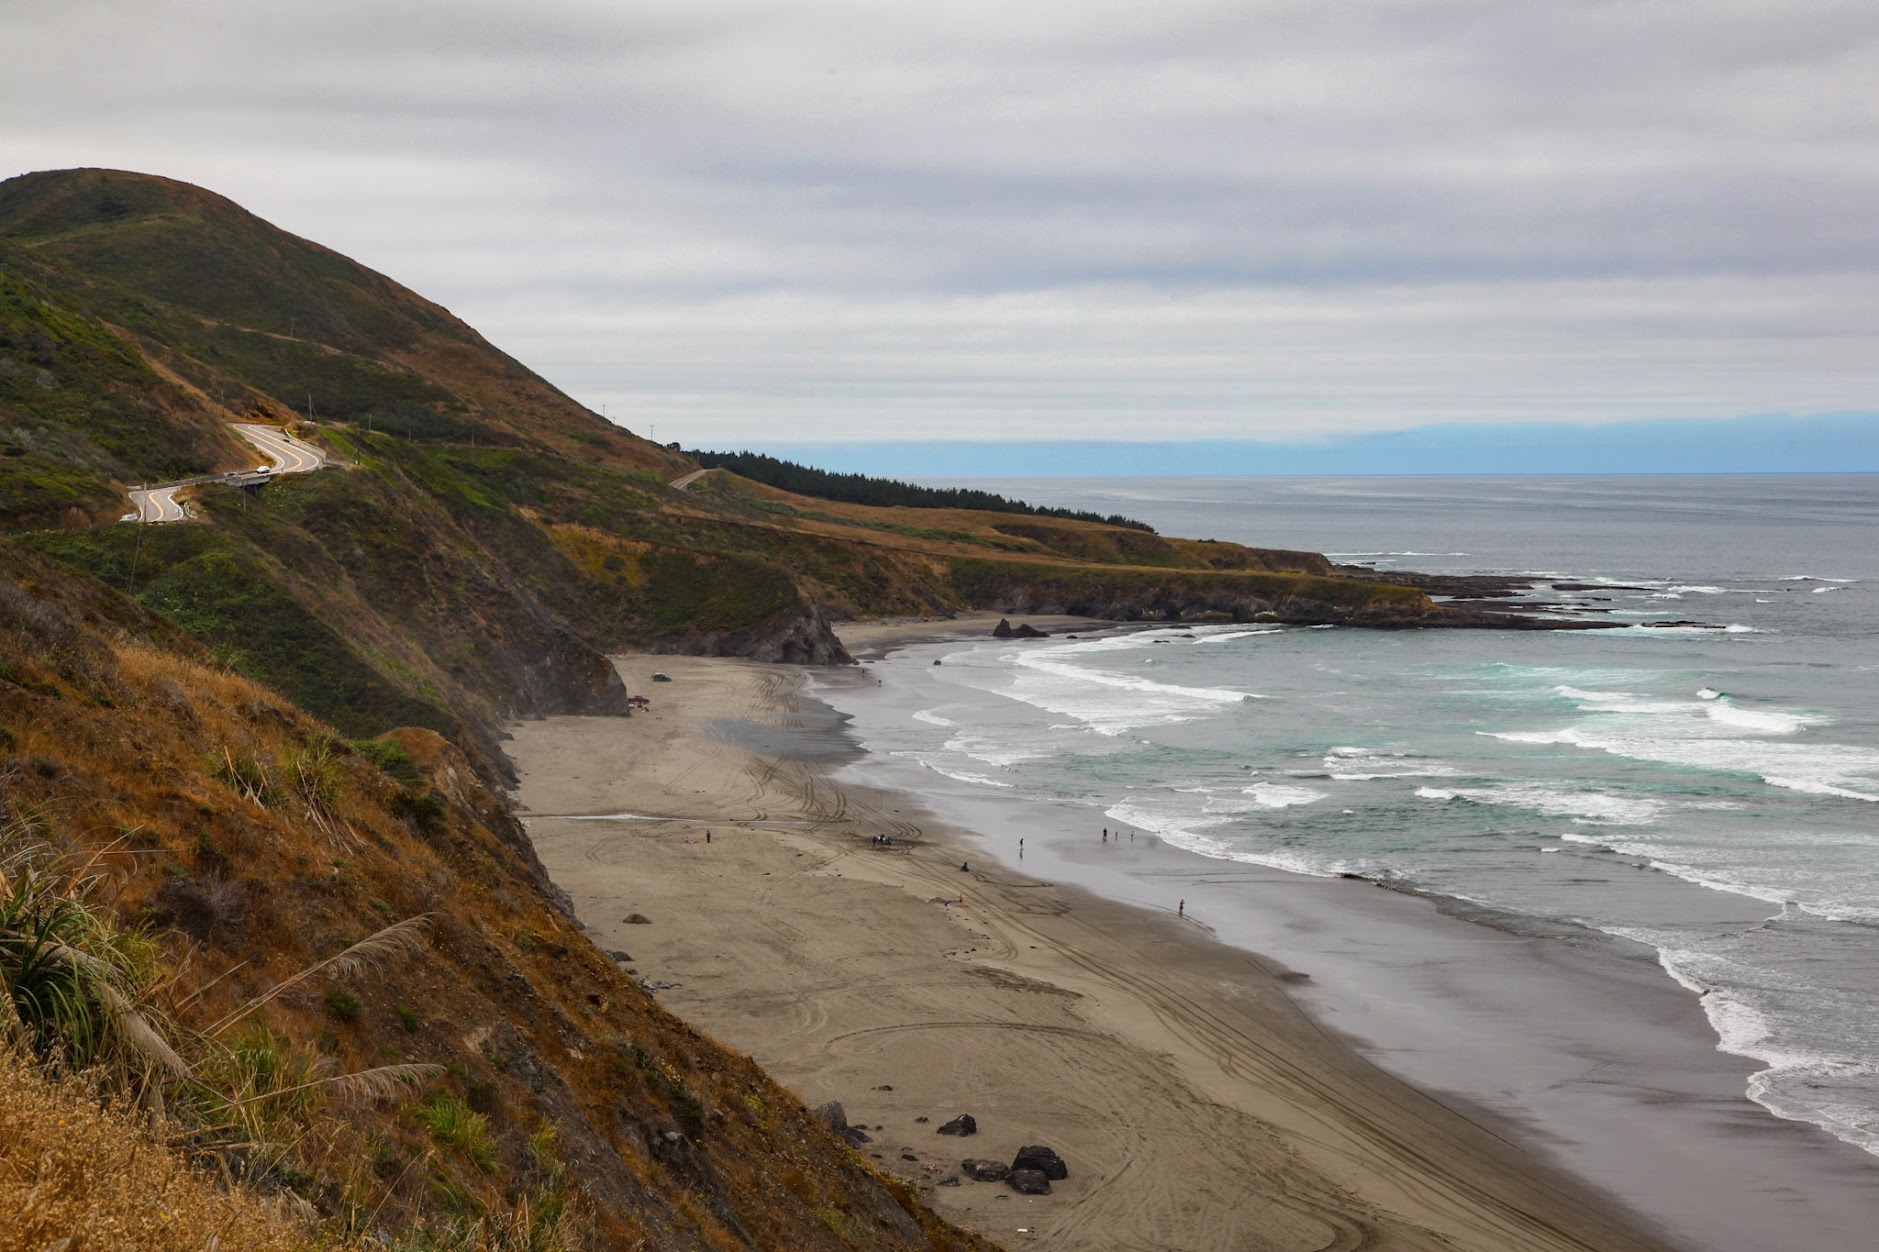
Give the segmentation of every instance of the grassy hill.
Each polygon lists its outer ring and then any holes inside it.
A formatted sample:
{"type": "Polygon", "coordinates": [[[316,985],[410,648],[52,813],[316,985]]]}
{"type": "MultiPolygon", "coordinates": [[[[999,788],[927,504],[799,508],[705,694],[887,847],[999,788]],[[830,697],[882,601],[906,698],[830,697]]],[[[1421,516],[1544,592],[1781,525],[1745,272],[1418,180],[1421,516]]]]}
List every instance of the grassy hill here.
{"type": "MultiPolygon", "coordinates": [[[[714,469],[683,491],[670,484],[700,467],[591,414],[435,304],[208,191],[147,175],[75,169],[0,182],[0,983],[0,1064],[72,1065],[149,1112],[91,1131],[63,1178],[111,1171],[125,1135],[149,1144],[149,1171],[182,1159],[285,1200],[286,1238],[403,1247],[975,1247],[854,1156],[753,1065],[664,1013],[571,925],[502,796],[502,726],[524,715],[627,712],[607,649],[664,649],[813,663],[846,661],[830,620],[986,608],[1144,617],[1412,623],[1443,620],[1422,592],[1339,578],[1321,555],[1185,540],[1072,517],[954,508],[878,507],[793,493],[714,469]],[[252,466],[256,454],[229,432],[237,419],[290,427],[338,463],[250,491],[215,483],[191,489],[197,520],[161,526],[119,524],[129,486],[252,466]]],[[[0,1179],[27,1178],[53,1158],[11,1159],[0,1135],[0,1179]]],[[[56,1087],[0,1109],[55,1107],[72,1092],[56,1087]]],[[[38,1196],[75,1195],[48,1175],[38,1196]]]]}
{"type": "Polygon", "coordinates": [[[226,662],[352,734],[416,725],[446,734],[486,770],[500,771],[499,728],[507,718],[564,711],[622,712],[624,696],[601,653],[631,646],[819,663],[845,661],[829,619],[978,609],[1079,611],[1151,617],[1276,615],[1293,620],[1425,620],[1433,608],[1418,592],[1330,583],[1322,556],[1168,538],[1131,526],[975,509],[875,507],[794,494],[716,470],[684,492],[667,485],[698,466],[585,410],[437,305],[323,247],[279,230],[212,192],[160,178],[100,169],[32,174],[0,183],[0,524],[20,545],[91,574],[187,628],[226,662]],[[252,465],[254,454],[227,431],[233,419],[282,424],[331,451],[343,467],[283,480],[256,494],[216,485],[195,490],[199,522],[167,529],[113,525],[128,486],[252,465]]]}

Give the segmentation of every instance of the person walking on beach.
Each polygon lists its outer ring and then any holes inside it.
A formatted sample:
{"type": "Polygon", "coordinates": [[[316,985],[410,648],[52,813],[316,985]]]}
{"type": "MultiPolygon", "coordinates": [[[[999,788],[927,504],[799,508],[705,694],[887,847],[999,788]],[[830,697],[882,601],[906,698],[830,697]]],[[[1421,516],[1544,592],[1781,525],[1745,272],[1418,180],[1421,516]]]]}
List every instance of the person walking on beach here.
{"type": "Polygon", "coordinates": [[[960,868],[960,872],[969,872],[969,867],[967,862],[962,861],[960,868]]]}
{"type": "Polygon", "coordinates": [[[1185,901],[1183,897],[1178,903],[1177,916],[1184,918],[1185,912],[1185,901]]]}
{"type": "Polygon", "coordinates": [[[705,833],[705,842],[709,845],[712,841],[712,832],[708,829],[705,833]]]}

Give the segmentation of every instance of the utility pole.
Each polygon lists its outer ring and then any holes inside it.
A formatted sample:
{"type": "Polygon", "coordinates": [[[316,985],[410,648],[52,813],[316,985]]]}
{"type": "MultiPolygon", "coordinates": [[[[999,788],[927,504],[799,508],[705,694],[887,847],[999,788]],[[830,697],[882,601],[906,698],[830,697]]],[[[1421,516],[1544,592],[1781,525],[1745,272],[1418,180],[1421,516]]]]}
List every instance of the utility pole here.
{"type": "Polygon", "coordinates": [[[133,563],[128,579],[126,593],[134,597],[135,582],[141,557],[141,550],[144,524],[140,516],[138,523],[138,529],[137,538],[134,550],[133,563]]]}

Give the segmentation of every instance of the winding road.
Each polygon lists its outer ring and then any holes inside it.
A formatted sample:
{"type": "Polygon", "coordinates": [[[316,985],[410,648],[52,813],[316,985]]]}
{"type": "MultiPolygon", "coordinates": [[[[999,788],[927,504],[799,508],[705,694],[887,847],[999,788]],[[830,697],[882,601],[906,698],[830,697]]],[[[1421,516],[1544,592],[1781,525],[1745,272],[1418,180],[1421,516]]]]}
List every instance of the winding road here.
{"type": "Polygon", "coordinates": [[[187,483],[169,485],[132,490],[129,495],[137,512],[126,519],[149,523],[155,523],[185,520],[189,515],[185,505],[176,499],[176,492],[187,483]]]}
{"type": "Polygon", "coordinates": [[[268,457],[270,464],[262,468],[199,477],[168,483],[133,488],[128,494],[136,511],[121,520],[151,524],[181,521],[191,517],[189,505],[177,499],[177,492],[185,487],[214,482],[248,485],[269,481],[276,474],[313,472],[328,464],[329,459],[323,451],[273,426],[249,423],[235,423],[231,428],[268,457]]]}
{"type": "Polygon", "coordinates": [[[326,454],[318,448],[298,439],[277,427],[257,424],[234,424],[233,429],[271,458],[274,462],[273,473],[296,473],[309,472],[322,468],[328,461],[326,454]]]}

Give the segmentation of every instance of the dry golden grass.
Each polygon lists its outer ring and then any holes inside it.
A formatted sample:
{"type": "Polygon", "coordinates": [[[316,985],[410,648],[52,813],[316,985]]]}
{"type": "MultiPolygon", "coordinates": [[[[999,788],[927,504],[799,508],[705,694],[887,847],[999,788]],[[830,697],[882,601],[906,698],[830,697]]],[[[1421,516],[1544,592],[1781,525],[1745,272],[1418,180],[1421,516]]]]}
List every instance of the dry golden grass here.
{"type": "Polygon", "coordinates": [[[0,1223],[0,1252],[58,1248],[70,1252],[125,1248],[198,1252],[216,1246],[255,1252],[315,1247],[298,1223],[255,1195],[223,1189],[154,1139],[137,1119],[99,1107],[79,1082],[51,1079],[10,1051],[0,1050],[0,1223]]]}

